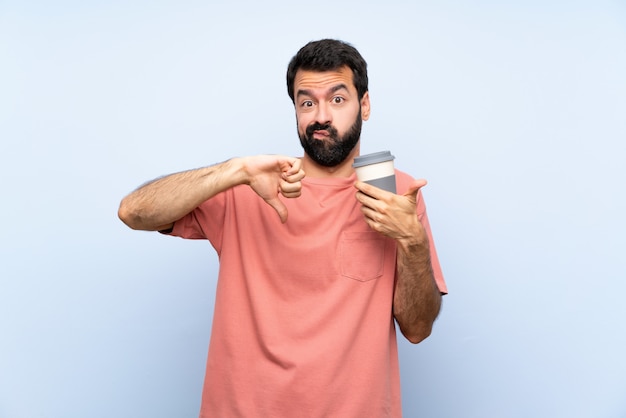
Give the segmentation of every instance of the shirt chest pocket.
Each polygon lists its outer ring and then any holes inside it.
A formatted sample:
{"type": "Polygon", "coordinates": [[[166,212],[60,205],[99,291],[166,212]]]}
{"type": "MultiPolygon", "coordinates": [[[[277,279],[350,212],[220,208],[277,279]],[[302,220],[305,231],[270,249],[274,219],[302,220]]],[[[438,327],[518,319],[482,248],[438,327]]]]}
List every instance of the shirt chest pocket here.
{"type": "Polygon", "coordinates": [[[339,261],[341,276],[363,282],[373,280],[382,276],[384,267],[385,251],[388,240],[378,233],[373,231],[363,231],[359,232],[343,232],[341,237],[339,249],[339,261]]]}

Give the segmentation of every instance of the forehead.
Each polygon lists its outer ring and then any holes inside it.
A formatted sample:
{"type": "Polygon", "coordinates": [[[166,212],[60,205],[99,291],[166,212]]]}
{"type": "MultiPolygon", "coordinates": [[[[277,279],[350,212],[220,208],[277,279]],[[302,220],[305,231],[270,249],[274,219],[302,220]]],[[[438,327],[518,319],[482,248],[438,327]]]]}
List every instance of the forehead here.
{"type": "Polygon", "coordinates": [[[342,84],[346,85],[351,90],[356,90],[353,81],[353,72],[349,67],[345,66],[336,70],[324,71],[298,70],[294,80],[294,89],[296,93],[300,90],[327,89],[342,84]]]}

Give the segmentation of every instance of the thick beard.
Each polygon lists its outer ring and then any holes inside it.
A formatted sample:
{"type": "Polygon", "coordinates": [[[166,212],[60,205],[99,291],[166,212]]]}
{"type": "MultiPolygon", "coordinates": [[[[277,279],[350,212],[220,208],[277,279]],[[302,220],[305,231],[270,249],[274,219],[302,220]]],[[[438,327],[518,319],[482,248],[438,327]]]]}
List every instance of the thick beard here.
{"type": "Polygon", "coordinates": [[[327,167],[334,167],[345,161],[358,142],[360,137],[362,125],[362,119],[359,111],[355,122],[347,132],[340,138],[336,129],[331,125],[323,125],[316,123],[309,125],[304,134],[298,132],[301,144],[306,154],[314,161],[318,164],[327,167]],[[325,140],[318,140],[313,137],[313,133],[318,130],[326,130],[329,134],[329,138],[325,140]]]}

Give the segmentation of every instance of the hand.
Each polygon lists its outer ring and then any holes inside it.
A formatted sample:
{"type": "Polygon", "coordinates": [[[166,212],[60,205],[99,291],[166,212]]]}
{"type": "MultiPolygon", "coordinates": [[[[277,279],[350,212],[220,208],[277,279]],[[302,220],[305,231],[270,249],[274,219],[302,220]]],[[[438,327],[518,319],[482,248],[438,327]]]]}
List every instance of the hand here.
{"type": "Polygon", "coordinates": [[[428,183],[422,179],[414,182],[403,195],[398,195],[359,181],[354,186],[359,190],[356,194],[356,198],[362,205],[361,210],[365,217],[366,223],[374,230],[386,236],[399,241],[404,241],[408,244],[419,244],[428,242],[427,235],[416,213],[417,195],[420,189],[428,183]]]}
{"type": "Polygon", "coordinates": [[[272,155],[261,155],[263,156],[248,157],[244,159],[245,168],[248,178],[247,182],[253,190],[271,206],[275,209],[283,223],[286,222],[288,215],[286,207],[279,197],[279,193],[288,198],[295,198],[300,196],[302,187],[301,180],[306,176],[301,167],[302,165],[300,158],[272,155]]]}

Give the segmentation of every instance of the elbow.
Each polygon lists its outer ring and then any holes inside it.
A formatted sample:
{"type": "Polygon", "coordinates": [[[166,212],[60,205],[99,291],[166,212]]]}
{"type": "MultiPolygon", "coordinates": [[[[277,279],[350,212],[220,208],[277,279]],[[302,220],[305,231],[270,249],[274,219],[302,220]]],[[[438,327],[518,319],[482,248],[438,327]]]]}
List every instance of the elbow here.
{"type": "Polygon", "coordinates": [[[125,200],[122,200],[118,209],[118,218],[125,224],[132,229],[136,230],[139,229],[138,225],[138,221],[139,217],[130,207],[125,200]]]}
{"type": "Polygon", "coordinates": [[[126,198],[122,200],[118,209],[118,218],[131,229],[141,231],[157,231],[168,230],[173,227],[173,222],[163,223],[155,222],[152,210],[153,208],[134,205],[131,200],[130,204],[127,198],[126,198]]]}
{"type": "Polygon", "coordinates": [[[418,344],[423,341],[431,335],[432,329],[432,325],[428,326],[424,324],[423,326],[415,327],[415,329],[406,331],[401,329],[401,331],[404,336],[410,343],[414,344],[418,344]]]}
{"type": "Polygon", "coordinates": [[[403,312],[399,310],[394,310],[394,317],[403,336],[412,344],[417,344],[428,338],[432,332],[434,324],[438,316],[440,308],[440,304],[438,304],[432,311],[419,313],[411,312],[403,312]]]}

